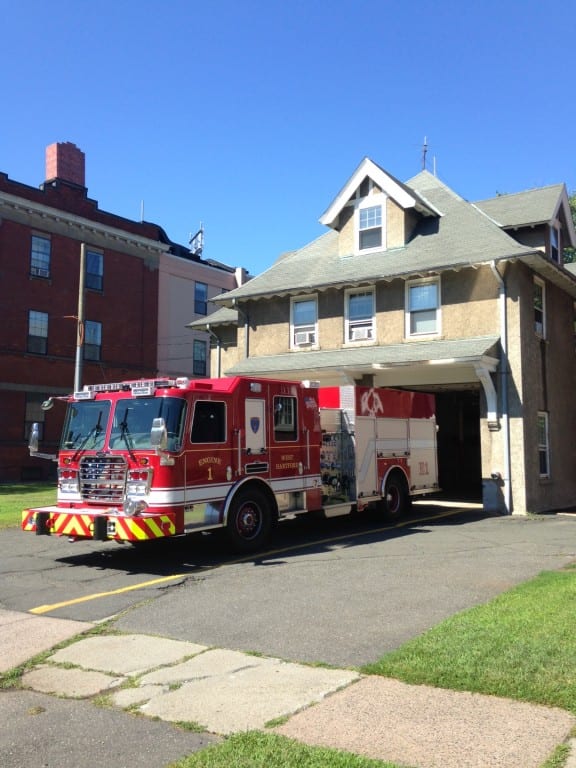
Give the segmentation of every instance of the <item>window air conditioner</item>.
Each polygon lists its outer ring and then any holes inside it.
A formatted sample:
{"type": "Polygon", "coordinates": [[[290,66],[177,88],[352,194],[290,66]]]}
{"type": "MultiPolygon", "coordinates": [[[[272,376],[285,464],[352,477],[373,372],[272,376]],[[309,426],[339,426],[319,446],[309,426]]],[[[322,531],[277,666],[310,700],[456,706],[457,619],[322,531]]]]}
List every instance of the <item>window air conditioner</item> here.
{"type": "Polygon", "coordinates": [[[372,329],[368,327],[360,327],[351,329],[351,340],[355,341],[358,340],[366,340],[372,338],[372,329]]]}
{"type": "Polygon", "coordinates": [[[49,277],[49,270],[47,269],[36,266],[31,266],[30,271],[31,269],[31,275],[35,276],[44,277],[46,278],[49,277]]]}
{"type": "Polygon", "coordinates": [[[306,331],[300,332],[295,332],[295,345],[297,346],[310,345],[314,343],[314,332],[306,331]]]}

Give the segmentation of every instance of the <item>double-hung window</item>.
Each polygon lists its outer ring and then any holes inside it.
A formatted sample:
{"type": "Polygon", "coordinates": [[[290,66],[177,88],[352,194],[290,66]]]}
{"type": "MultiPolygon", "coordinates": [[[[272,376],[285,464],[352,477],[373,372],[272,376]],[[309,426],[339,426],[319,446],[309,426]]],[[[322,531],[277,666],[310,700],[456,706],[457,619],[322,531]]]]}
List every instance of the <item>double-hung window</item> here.
{"type": "Polygon", "coordinates": [[[29,440],[31,430],[34,423],[38,423],[38,435],[40,440],[44,440],[44,432],[45,412],[42,408],[42,404],[45,399],[45,395],[34,393],[26,393],[25,413],[24,432],[24,439],[29,440]]]}
{"type": "Polygon", "coordinates": [[[543,282],[537,279],[534,279],[534,291],[533,295],[534,315],[534,328],[537,335],[542,338],[546,338],[546,332],[545,313],[546,309],[545,302],[545,286],[543,282]]]}
{"type": "Polygon", "coordinates": [[[294,348],[309,346],[317,344],[317,302],[316,297],[307,297],[305,298],[293,299],[291,303],[291,346],[294,348]]]}
{"type": "Polygon", "coordinates": [[[100,361],[101,357],[102,333],[102,324],[97,321],[92,321],[86,320],[84,326],[84,358],[87,360],[96,361],[100,361]]]}
{"type": "Polygon", "coordinates": [[[208,291],[208,287],[206,283],[196,282],[194,292],[194,300],[195,304],[194,309],[195,314],[203,315],[207,315],[208,291]]]}
{"type": "Polygon", "coordinates": [[[349,291],[346,295],[345,330],[345,337],[347,342],[352,342],[364,340],[371,340],[375,338],[374,327],[374,290],[364,290],[362,291],[349,291]]]}
{"type": "Polygon", "coordinates": [[[48,328],[48,314],[43,312],[29,310],[27,351],[32,353],[45,355],[47,352],[48,328]]]}
{"type": "Polygon", "coordinates": [[[551,259],[557,263],[561,263],[561,236],[559,227],[556,225],[550,225],[550,255],[551,259]]]}
{"type": "Polygon", "coordinates": [[[50,278],[51,242],[49,238],[36,235],[32,235],[31,244],[30,275],[35,277],[50,278]]]}
{"type": "Polygon", "coordinates": [[[86,272],[85,279],[86,287],[89,289],[102,292],[103,288],[103,254],[99,252],[88,250],[86,256],[86,272]]]}
{"type": "Polygon", "coordinates": [[[193,374],[199,376],[206,376],[207,348],[206,342],[201,340],[195,339],[193,345],[193,374]]]}
{"type": "Polygon", "coordinates": [[[409,282],[406,286],[406,336],[411,337],[427,335],[438,335],[440,331],[440,286],[439,279],[409,282]]]}
{"type": "Polygon", "coordinates": [[[547,412],[539,412],[537,417],[538,439],[539,471],[540,478],[550,478],[549,437],[549,421],[547,412]]]}
{"type": "Polygon", "coordinates": [[[359,209],[359,249],[363,250],[382,247],[382,205],[377,205],[359,209]]]}

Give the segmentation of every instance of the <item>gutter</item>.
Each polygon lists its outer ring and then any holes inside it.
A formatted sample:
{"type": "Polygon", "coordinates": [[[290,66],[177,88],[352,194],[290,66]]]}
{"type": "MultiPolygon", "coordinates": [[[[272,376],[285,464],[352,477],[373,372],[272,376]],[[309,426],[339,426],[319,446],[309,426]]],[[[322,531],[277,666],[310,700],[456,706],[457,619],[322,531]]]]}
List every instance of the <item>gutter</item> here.
{"type": "Polygon", "coordinates": [[[503,436],[504,469],[502,478],[505,509],[505,514],[511,514],[511,468],[510,445],[510,435],[508,405],[508,375],[509,371],[508,356],[507,313],[507,299],[506,284],[494,261],[490,261],[490,267],[499,286],[500,337],[502,352],[502,356],[500,370],[501,416],[503,436]]]}

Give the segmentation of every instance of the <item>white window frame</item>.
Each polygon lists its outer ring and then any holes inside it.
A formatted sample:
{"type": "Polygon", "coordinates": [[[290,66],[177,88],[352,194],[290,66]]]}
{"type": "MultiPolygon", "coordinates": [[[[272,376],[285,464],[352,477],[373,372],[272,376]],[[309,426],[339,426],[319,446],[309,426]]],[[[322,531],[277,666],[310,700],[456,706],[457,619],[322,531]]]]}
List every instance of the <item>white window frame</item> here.
{"type": "Polygon", "coordinates": [[[550,451],[549,428],[549,413],[540,410],[537,415],[537,434],[538,454],[539,476],[542,479],[549,479],[551,475],[550,472],[550,451]],[[544,458],[545,466],[545,470],[542,472],[542,458],[544,458]]]}
{"type": "Polygon", "coordinates": [[[408,339],[416,339],[434,337],[441,336],[442,326],[441,297],[441,281],[439,276],[408,281],[405,283],[405,337],[408,339]],[[430,331],[417,332],[412,330],[412,319],[417,311],[410,308],[411,293],[411,289],[420,286],[432,284],[436,286],[436,306],[418,312],[435,310],[435,329],[430,331]]]}
{"type": "Polygon", "coordinates": [[[316,294],[306,296],[291,297],[290,314],[290,349],[304,349],[318,346],[318,302],[316,294]],[[313,323],[304,323],[296,324],[294,321],[294,306],[302,302],[313,302],[315,307],[315,319],[313,323]]]}
{"type": "Polygon", "coordinates": [[[364,342],[373,342],[376,337],[375,308],[375,293],[374,288],[362,288],[360,289],[348,289],[345,293],[345,343],[356,344],[364,342]],[[353,297],[361,295],[370,295],[372,302],[372,313],[369,318],[355,319],[350,319],[350,302],[353,297]]]}
{"type": "Polygon", "coordinates": [[[367,254],[386,250],[386,204],[387,198],[385,194],[379,193],[374,193],[360,199],[355,204],[355,250],[357,255],[363,254],[367,254]],[[366,228],[361,229],[360,222],[361,216],[361,212],[374,207],[380,207],[380,216],[381,220],[379,226],[381,233],[381,245],[365,248],[361,248],[361,232],[367,229],[377,229],[378,227],[366,228]]]}
{"type": "Polygon", "coordinates": [[[543,339],[546,339],[546,284],[540,279],[535,277],[533,283],[533,301],[534,323],[534,329],[537,336],[543,339]],[[536,303],[536,285],[541,289],[541,298],[542,308],[538,307],[536,303]],[[541,323],[537,318],[537,313],[541,313],[541,323]]]}

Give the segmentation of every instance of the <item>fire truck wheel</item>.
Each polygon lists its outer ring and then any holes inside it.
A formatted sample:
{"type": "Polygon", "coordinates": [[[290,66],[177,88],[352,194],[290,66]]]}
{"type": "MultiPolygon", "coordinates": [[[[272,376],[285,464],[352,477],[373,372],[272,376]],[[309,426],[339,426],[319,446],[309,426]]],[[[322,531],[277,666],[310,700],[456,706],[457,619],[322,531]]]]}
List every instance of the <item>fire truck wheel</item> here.
{"type": "Polygon", "coordinates": [[[386,483],[383,505],[384,516],[388,519],[397,519],[403,516],[407,512],[409,504],[409,496],[406,482],[404,477],[398,473],[393,473],[388,479],[386,483]]]}
{"type": "Polygon", "coordinates": [[[270,534],[273,523],[273,518],[269,501],[265,494],[258,487],[239,491],[233,500],[229,509],[226,530],[227,537],[229,544],[234,551],[241,552],[249,552],[258,550],[263,546],[270,534]]]}

